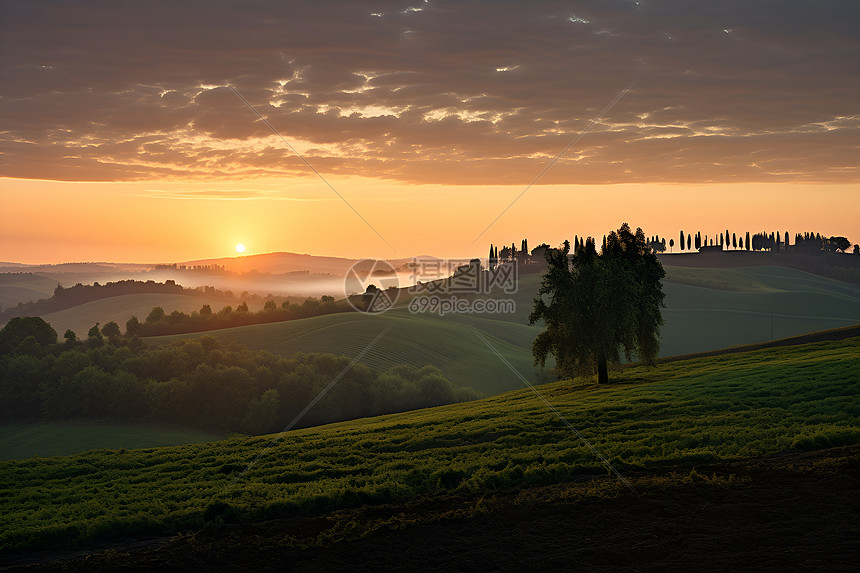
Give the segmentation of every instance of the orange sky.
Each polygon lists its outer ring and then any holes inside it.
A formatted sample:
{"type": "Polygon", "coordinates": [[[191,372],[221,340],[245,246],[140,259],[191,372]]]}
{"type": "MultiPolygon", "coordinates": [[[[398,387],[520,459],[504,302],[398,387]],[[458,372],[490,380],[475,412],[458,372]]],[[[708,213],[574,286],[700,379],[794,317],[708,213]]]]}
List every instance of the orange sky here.
{"type": "Polygon", "coordinates": [[[490,243],[557,243],[576,234],[599,236],[626,221],[652,234],[676,238],[678,231],[813,231],[860,241],[860,98],[860,47],[855,28],[860,16],[860,2],[785,0],[777,4],[731,0],[692,4],[684,0],[613,2],[389,0],[292,4],[267,0],[238,6],[187,1],[156,11],[145,1],[83,0],[72,4],[33,0],[0,4],[0,261],[31,263],[81,261],[166,262],[231,255],[240,241],[250,253],[289,251],[349,257],[484,256],[490,243]],[[537,177],[537,183],[472,246],[473,239],[537,177]]]}
{"type": "Polygon", "coordinates": [[[320,182],[307,177],[299,183],[278,180],[254,182],[264,196],[250,199],[194,198],[194,192],[247,188],[247,184],[199,184],[159,182],[122,183],[63,182],[14,179],[0,179],[3,224],[0,229],[0,262],[49,263],[78,261],[167,262],[235,255],[235,243],[244,243],[248,254],[283,251],[355,258],[389,258],[428,254],[445,257],[484,256],[490,242],[506,245],[528,237],[531,247],[545,241],[554,245],[574,235],[600,235],[626,221],[648,233],[677,238],[678,229],[712,235],[728,227],[731,232],[787,230],[792,234],[809,230],[847,236],[860,241],[860,195],[854,185],[774,184],[653,185],[639,184],[599,185],[539,185],[530,189],[471,248],[469,244],[526,186],[461,186],[405,185],[362,178],[333,179],[332,184],[396,250],[392,250],[341,200],[320,182]]]}

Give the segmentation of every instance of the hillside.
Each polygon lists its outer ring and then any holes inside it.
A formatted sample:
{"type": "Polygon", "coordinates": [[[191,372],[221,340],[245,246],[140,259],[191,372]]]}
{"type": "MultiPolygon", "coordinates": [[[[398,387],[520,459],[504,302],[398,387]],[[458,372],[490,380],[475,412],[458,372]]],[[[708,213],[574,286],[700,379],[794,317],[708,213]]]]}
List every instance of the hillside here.
{"type": "Polygon", "coordinates": [[[258,523],[215,527],[169,538],[146,538],[94,545],[79,551],[52,550],[10,557],[9,571],[36,571],[96,573],[123,570],[179,571],[265,571],[269,570],[322,571],[370,570],[377,571],[563,571],[572,569],[610,573],[621,571],[854,571],[860,554],[857,530],[860,525],[860,479],[860,447],[856,446],[676,468],[627,476],[639,495],[619,494],[607,475],[552,485],[444,495],[415,501],[352,508],[317,517],[297,515],[258,523]]]}
{"type": "Polygon", "coordinates": [[[54,279],[27,272],[0,273],[0,310],[4,310],[15,306],[20,303],[51,297],[58,283],[54,279]]]}
{"type": "Polygon", "coordinates": [[[659,254],[658,258],[664,266],[722,269],[747,267],[774,266],[794,269],[841,281],[849,282],[855,285],[860,285],[860,257],[850,254],[821,252],[814,254],[793,251],[785,252],[731,250],[712,252],[688,252],[669,254],[659,254]]]}
{"type": "MultiPolygon", "coordinates": [[[[146,293],[115,296],[79,305],[60,311],[47,314],[42,317],[62,336],[66,329],[71,329],[81,338],[85,338],[89,328],[98,322],[102,325],[110,321],[116,321],[124,331],[126,322],[133,314],[143,321],[154,306],[161,306],[168,314],[172,311],[177,310],[188,313],[198,310],[205,304],[209,304],[215,311],[230,303],[221,298],[198,295],[146,293]]],[[[262,305],[249,304],[249,309],[258,310],[262,305]]]]}
{"type": "MultiPolygon", "coordinates": [[[[401,308],[379,315],[370,315],[353,312],[328,315],[292,321],[219,330],[205,333],[218,339],[242,343],[256,350],[263,350],[284,355],[291,355],[297,352],[325,352],[352,357],[358,355],[382,330],[389,329],[384,338],[364,355],[361,362],[380,371],[404,363],[419,367],[429,364],[437,366],[447,378],[460,384],[465,380],[481,392],[496,394],[515,388],[518,382],[508,379],[506,368],[469,327],[474,327],[500,349],[517,369],[533,379],[538,375],[532,366],[532,357],[521,349],[529,347],[537,331],[535,327],[472,316],[413,315],[401,308]]],[[[148,339],[158,342],[167,342],[199,335],[175,335],[148,339]]]]}
{"type": "MultiPolygon", "coordinates": [[[[859,465],[856,451],[820,456],[808,465],[754,460],[772,453],[789,454],[860,443],[860,337],[844,340],[675,362],[656,369],[628,368],[614,385],[604,388],[582,380],[556,382],[540,387],[541,399],[527,389],[473,402],[299,430],[280,437],[237,438],[205,444],[141,450],[94,450],[76,456],[1,462],[3,510],[0,514],[0,545],[8,555],[12,548],[73,545],[78,540],[165,534],[191,529],[286,519],[299,528],[268,548],[286,551],[359,539],[391,530],[418,531],[426,525],[420,520],[471,519],[495,511],[497,492],[520,489],[509,505],[534,501],[589,514],[622,499],[625,504],[664,504],[679,491],[715,505],[711,513],[697,515],[717,520],[719,507],[753,487],[763,494],[777,478],[792,488],[815,471],[819,488],[825,475],[836,475],[838,487],[826,490],[836,509],[858,488],[844,472],[859,465]],[[612,476],[576,434],[570,431],[543,399],[578,430],[581,436],[626,476],[638,495],[612,476]],[[413,503],[412,516],[386,506],[413,503]]],[[[175,543],[197,545],[204,537],[179,537],[175,543]]],[[[270,544],[249,530],[246,542],[270,544]]],[[[790,516],[776,515],[785,532],[790,516]]],[[[226,540],[239,533],[235,526],[225,530],[226,540]]],[[[840,544],[853,526],[838,530],[840,544]]]]}
{"type": "MultiPolygon", "coordinates": [[[[519,382],[507,376],[506,369],[471,329],[475,329],[502,349],[507,359],[530,381],[552,379],[532,366],[531,345],[540,328],[526,324],[540,280],[540,274],[532,273],[520,275],[518,291],[510,296],[517,306],[513,314],[413,314],[405,307],[409,297],[403,297],[396,308],[379,316],[349,313],[210,332],[214,337],[238,341],[251,347],[287,355],[297,352],[331,352],[354,356],[387,326],[391,328],[382,343],[361,360],[374,368],[385,368],[402,361],[419,366],[429,363],[438,367],[455,383],[469,385],[490,395],[519,387],[519,382]]],[[[860,287],[796,270],[776,267],[752,267],[733,269],[668,268],[663,290],[667,293],[661,357],[693,353],[771,340],[860,323],[860,287]]],[[[172,340],[192,334],[154,339],[172,340]]],[[[486,295],[473,295],[461,298],[479,298],[486,295]]]]}
{"type": "Polygon", "coordinates": [[[771,340],[860,323],[860,287],[797,270],[778,267],[752,267],[730,270],[732,277],[727,281],[726,271],[709,269],[684,269],[685,274],[673,280],[675,269],[668,267],[664,289],[667,294],[661,356],[692,353],[771,340]],[[690,275],[695,276],[701,286],[689,285],[690,275]]]}

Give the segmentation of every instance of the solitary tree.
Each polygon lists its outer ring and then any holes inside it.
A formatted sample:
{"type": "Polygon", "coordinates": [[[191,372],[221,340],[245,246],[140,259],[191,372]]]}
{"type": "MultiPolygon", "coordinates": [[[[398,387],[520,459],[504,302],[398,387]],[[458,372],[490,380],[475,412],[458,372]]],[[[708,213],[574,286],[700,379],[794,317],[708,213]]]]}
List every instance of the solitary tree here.
{"type": "Polygon", "coordinates": [[[593,239],[588,238],[570,258],[570,243],[565,241],[563,248],[547,250],[546,257],[549,267],[544,276],[529,320],[531,324],[543,319],[546,329],[536,337],[532,348],[535,364],[543,365],[550,354],[555,356],[558,373],[563,376],[571,376],[588,371],[597,373],[599,383],[608,383],[608,364],[619,362],[621,349],[629,361],[634,354],[647,364],[653,364],[659,350],[659,328],[663,321],[661,312],[664,296],[660,280],[666,275],[662,266],[648,246],[643,232],[638,228],[634,234],[626,223],[608,235],[606,247],[598,254],[593,239]]]}

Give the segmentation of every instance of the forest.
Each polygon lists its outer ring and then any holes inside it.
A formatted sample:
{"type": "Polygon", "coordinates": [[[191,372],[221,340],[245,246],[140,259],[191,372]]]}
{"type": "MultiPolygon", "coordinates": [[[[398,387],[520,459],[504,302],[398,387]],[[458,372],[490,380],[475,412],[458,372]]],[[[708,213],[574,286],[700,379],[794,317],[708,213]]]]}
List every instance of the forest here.
{"type": "Polygon", "coordinates": [[[56,332],[41,318],[21,317],[12,319],[0,332],[0,422],[82,418],[108,420],[157,422],[226,433],[235,432],[254,434],[278,431],[289,424],[300,427],[477,399],[478,393],[469,387],[456,387],[433,366],[400,365],[381,373],[358,363],[350,366],[350,358],[328,354],[302,354],[284,357],[205,337],[159,346],[145,343],[135,336],[104,335],[94,327],[86,341],[69,338],[58,344],[56,332]],[[306,406],[320,393],[324,396],[299,420],[293,423],[306,406]],[[343,372],[338,383],[326,392],[329,382],[343,372]]]}

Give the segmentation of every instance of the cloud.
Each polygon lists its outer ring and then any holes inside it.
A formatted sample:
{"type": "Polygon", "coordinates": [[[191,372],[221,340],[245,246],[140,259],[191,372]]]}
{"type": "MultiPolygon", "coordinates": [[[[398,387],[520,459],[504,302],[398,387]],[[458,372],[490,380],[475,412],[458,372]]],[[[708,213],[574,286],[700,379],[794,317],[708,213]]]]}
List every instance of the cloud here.
{"type": "Polygon", "coordinates": [[[274,191],[262,191],[258,189],[245,188],[227,189],[160,189],[153,188],[142,190],[141,196],[174,199],[203,199],[226,200],[247,200],[264,199],[294,202],[305,202],[336,201],[336,198],[327,198],[323,197],[311,198],[285,196],[282,190],[274,191]]]}
{"type": "Polygon", "coordinates": [[[546,183],[692,181],[857,181],[856,156],[860,122],[860,46],[852,24],[860,19],[860,5],[829,0],[814,5],[799,0],[713,3],[608,1],[604,2],[416,2],[256,3],[190,2],[159,5],[134,1],[3,3],[0,57],[0,147],[6,176],[66,180],[242,179],[309,174],[306,166],[227,86],[232,86],[322,174],[356,175],[416,183],[527,183],[581,131],[632,78],[638,83],[541,181],[546,183]]]}

